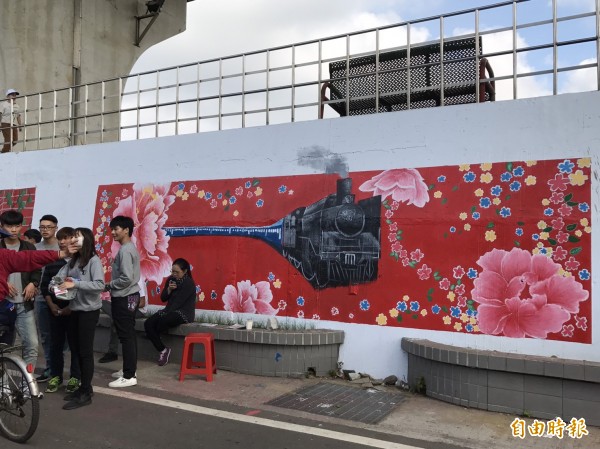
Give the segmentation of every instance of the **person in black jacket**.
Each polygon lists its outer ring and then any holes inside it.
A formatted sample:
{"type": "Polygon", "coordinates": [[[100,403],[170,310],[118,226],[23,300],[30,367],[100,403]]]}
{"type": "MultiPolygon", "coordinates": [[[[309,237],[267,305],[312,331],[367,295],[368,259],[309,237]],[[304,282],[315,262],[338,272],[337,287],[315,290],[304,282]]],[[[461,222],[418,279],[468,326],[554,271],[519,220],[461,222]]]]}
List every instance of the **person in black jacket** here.
{"type": "MultiPolygon", "coordinates": [[[[63,382],[64,356],[63,350],[65,345],[65,340],[69,341],[70,348],[73,336],[68,333],[71,311],[69,307],[70,301],[58,299],[50,289],[50,283],[53,278],[67,262],[62,259],[45,266],[40,287],[41,293],[47,304],[50,322],[50,379],[45,393],[56,393],[63,382]]],[[[71,351],[70,375],[65,392],[72,393],[80,387],[81,372],[78,359],[71,351]]],[[[60,249],[66,249],[70,241],[75,235],[75,229],[68,227],[63,227],[56,234],[60,249]]]]}
{"type": "Polygon", "coordinates": [[[194,322],[195,312],[196,288],[192,276],[189,262],[182,258],[178,258],[173,262],[171,274],[166,280],[161,295],[161,300],[167,303],[165,307],[147,319],[144,324],[146,334],[153,344],[159,353],[158,365],[163,366],[167,364],[172,350],[164,345],[160,337],[160,333],[184,323],[194,322]]]}

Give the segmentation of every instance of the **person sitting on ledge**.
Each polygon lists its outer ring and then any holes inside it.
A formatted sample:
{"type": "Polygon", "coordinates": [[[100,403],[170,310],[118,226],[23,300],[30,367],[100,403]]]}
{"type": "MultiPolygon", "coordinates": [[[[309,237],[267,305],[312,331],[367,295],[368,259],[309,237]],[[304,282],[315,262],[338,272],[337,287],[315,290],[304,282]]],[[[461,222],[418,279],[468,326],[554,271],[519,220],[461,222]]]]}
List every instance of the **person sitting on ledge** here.
{"type": "Polygon", "coordinates": [[[189,262],[182,258],[178,258],[173,262],[171,274],[166,280],[161,295],[161,300],[168,303],[164,308],[147,319],[144,324],[146,334],[156,349],[159,353],[158,365],[163,366],[167,364],[170,356],[171,349],[165,346],[160,337],[160,333],[166,331],[170,328],[194,321],[195,313],[196,289],[191,273],[191,268],[189,262]]]}

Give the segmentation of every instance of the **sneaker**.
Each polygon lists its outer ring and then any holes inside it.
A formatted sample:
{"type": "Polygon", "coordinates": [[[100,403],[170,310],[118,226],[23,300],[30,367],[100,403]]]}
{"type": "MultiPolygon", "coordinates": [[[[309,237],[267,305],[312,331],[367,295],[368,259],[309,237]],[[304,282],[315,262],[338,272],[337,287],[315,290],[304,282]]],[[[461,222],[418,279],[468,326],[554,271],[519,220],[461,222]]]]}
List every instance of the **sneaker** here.
{"type": "Polygon", "coordinates": [[[45,391],[47,393],[53,393],[57,392],[63,381],[59,376],[54,376],[49,381],[45,391]]]}
{"type": "Polygon", "coordinates": [[[118,355],[116,353],[112,352],[106,352],[98,361],[98,363],[108,363],[114,361],[115,361],[118,359],[118,355]]]}
{"type": "Polygon", "coordinates": [[[71,377],[67,383],[66,390],[67,393],[72,393],[78,390],[80,386],[80,382],[78,378],[71,377]]]}
{"type": "Polygon", "coordinates": [[[171,351],[171,350],[172,349],[164,347],[166,348],[164,350],[160,352],[158,360],[158,365],[161,366],[165,366],[168,362],[171,351]]]}
{"type": "Polygon", "coordinates": [[[43,383],[47,382],[51,379],[51,375],[50,370],[46,369],[43,373],[36,378],[37,383],[43,383]]]}
{"type": "Polygon", "coordinates": [[[63,400],[68,401],[72,401],[79,397],[81,394],[80,388],[74,392],[66,394],[63,399],[63,400]]]}
{"type": "Polygon", "coordinates": [[[133,386],[137,385],[137,379],[138,378],[134,377],[127,379],[123,377],[121,377],[116,380],[109,383],[108,386],[112,388],[119,388],[133,386]]]}
{"type": "Polygon", "coordinates": [[[85,406],[92,404],[92,395],[87,393],[82,393],[65,404],[64,403],[63,410],[71,410],[79,408],[85,406]]]}
{"type": "Polygon", "coordinates": [[[122,369],[118,371],[113,373],[112,374],[111,376],[116,379],[123,377],[123,371],[122,369]]]}

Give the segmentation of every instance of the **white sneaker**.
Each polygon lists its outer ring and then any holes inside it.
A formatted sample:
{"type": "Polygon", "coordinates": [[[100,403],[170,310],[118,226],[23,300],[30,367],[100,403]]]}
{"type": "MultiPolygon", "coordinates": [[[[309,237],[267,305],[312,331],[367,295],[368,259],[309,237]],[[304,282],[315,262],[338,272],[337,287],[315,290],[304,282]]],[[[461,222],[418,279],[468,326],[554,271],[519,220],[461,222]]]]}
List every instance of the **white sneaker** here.
{"type": "Polygon", "coordinates": [[[113,373],[112,374],[111,376],[116,379],[123,377],[123,371],[122,369],[118,371],[113,373]]]}
{"type": "Polygon", "coordinates": [[[137,385],[137,378],[133,377],[129,379],[123,378],[125,377],[121,377],[116,380],[109,383],[108,386],[112,388],[117,388],[128,387],[137,385]]]}

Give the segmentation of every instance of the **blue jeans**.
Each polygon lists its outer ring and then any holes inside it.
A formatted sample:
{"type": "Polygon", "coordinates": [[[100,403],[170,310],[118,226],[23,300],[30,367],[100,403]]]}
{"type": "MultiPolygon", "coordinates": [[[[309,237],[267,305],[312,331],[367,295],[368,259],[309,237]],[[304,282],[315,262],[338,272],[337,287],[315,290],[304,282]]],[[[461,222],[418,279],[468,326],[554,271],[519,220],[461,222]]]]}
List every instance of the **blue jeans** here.
{"type": "Polygon", "coordinates": [[[15,306],[17,313],[15,327],[21,338],[23,346],[23,358],[26,364],[31,363],[35,369],[38,355],[38,347],[39,343],[35,318],[35,314],[33,309],[28,310],[23,303],[17,303],[15,306]]]}
{"type": "Polygon", "coordinates": [[[45,300],[36,298],[35,301],[35,313],[37,320],[39,332],[39,336],[44,353],[45,361],[45,369],[49,370],[51,366],[50,355],[52,346],[51,342],[50,323],[50,310],[45,300]]]}

